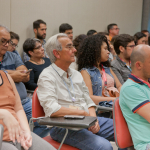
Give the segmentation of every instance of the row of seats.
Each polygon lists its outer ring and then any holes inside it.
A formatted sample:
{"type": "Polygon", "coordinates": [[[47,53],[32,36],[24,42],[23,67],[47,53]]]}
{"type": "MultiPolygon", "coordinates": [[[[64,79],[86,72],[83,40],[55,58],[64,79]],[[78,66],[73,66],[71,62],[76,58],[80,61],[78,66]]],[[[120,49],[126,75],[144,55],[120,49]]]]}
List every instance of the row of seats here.
{"type": "MultiPolygon", "coordinates": [[[[130,134],[128,128],[127,124],[122,114],[119,104],[119,98],[117,98],[114,102],[113,109],[113,113],[114,131],[116,145],[120,148],[127,148],[127,146],[130,150],[134,150],[133,145],[132,139],[130,134]]],[[[38,89],[36,89],[33,94],[32,101],[32,118],[36,118],[45,116],[45,114],[41,105],[40,104],[36,91],[38,89]]],[[[57,149],[58,149],[59,145],[61,144],[55,141],[49,136],[43,138],[57,149]]],[[[65,144],[64,143],[61,149],[62,150],[78,150],[78,149],[65,144]]]]}

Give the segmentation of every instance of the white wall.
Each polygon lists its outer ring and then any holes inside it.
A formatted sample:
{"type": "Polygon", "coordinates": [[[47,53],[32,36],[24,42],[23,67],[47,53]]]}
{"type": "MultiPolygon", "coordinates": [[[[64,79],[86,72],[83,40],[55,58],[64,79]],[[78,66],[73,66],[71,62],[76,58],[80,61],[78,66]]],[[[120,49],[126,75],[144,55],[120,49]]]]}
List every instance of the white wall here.
{"type": "Polygon", "coordinates": [[[68,23],[72,25],[74,33],[74,37],[82,33],[86,34],[89,29],[94,29],[100,32],[105,31],[108,24],[113,23],[117,23],[120,29],[120,33],[127,33],[132,35],[136,32],[141,30],[142,5],[143,0],[0,0],[0,24],[3,24],[10,28],[10,30],[19,34],[20,38],[19,46],[17,50],[22,54],[22,45],[26,38],[34,37],[33,29],[32,25],[34,20],[40,19],[44,20],[47,24],[47,35],[46,39],[55,34],[58,33],[58,29],[60,24],[64,23],[68,23]]]}

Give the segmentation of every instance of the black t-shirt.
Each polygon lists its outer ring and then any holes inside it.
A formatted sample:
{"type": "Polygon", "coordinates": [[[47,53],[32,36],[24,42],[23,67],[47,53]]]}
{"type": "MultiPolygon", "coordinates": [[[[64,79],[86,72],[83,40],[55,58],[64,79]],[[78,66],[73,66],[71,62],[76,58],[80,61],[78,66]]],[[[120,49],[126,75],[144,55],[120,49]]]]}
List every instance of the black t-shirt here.
{"type": "Polygon", "coordinates": [[[25,62],[26,67],[29,69],[33,69],[30,73],[30,80],[29,81],[25,83],[26,89],[31,90],[35,90],[37,86],[37,82],[40,74],[43,70],[44,69],[50,65],[51,63],[49,58],[43,58],[45,62],[45,63],[40,65],[34,64],[33,63],[29,61],[25,62]]]}

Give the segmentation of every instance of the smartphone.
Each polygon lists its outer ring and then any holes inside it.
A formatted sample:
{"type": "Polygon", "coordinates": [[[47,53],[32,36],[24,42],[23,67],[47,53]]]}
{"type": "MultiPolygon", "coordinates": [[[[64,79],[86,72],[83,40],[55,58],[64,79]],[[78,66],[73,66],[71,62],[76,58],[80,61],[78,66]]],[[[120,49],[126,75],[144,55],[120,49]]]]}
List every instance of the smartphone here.
{"type": "Polygon", "coordinates": [[[86,117],[84,116],[71,115],[65,115],[64,118],[67,119],[84,119],[86,117]]]}
{"type": "Polygon", "coordinates": [[[29,69],[26,73],[30,72],[34,69],[29,69]]]}

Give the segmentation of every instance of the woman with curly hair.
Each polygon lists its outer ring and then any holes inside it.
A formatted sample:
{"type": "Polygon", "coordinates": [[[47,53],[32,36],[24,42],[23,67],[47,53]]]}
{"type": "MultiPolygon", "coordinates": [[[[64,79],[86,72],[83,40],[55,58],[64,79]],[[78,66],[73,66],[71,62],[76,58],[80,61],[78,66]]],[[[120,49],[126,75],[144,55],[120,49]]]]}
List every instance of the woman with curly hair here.
{"type": "Polygon", "coordinates": [[[114,101],[117,96],[112,98],[112,94],[114,96],[114,92],[117,95],[119,95],[119,91],[121,87],[121,84],[116,76],[112,70],[111,70],[109,61],[108,60],[110,52],[109,51],[109,45],[107,39],[104,35],[96,34],[98,35],[94,35],[85,39],[80,48],[78,52],[78,70],[82,72],[81,73],[85,82],[87,87],[88,87],[90,96],[93,101],[94,101],[98,106],[99,102],[106,101],[114,101]],[[116,84],[116,88],[114,87],[116,84]]]}

